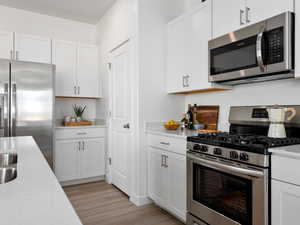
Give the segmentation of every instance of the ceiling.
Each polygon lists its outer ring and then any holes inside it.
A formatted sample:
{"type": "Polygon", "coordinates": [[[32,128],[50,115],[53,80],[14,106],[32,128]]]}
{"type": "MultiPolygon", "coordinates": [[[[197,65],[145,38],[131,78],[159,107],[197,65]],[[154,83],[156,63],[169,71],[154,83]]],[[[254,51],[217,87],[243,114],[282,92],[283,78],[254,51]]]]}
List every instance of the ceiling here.
{"type": "Polygon", "coordinates": [[[96,24],[104,14],[107,9],[116,1],[114,0],[0,0],[0,5],[26,10],[34,12],[51,16],[59,17],[63,18],[77,21],[92,24],[96,24]]]}

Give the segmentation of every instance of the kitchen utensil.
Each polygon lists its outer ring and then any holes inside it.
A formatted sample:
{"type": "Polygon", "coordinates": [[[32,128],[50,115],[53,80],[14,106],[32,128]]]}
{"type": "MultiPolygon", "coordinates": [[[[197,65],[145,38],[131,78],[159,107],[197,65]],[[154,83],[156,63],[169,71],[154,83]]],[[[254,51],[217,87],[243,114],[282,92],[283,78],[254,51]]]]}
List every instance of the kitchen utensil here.
{"type": "Polygon", "coordinates": [[[296,115],[297,111],[293,108],[288,108],[276,106],[269,108],[266,110],[268,111],[270,124],[269,129],[268,136],[272,138],[285,138],[287,137],[284,123],[286,120],[289,121],[293,119],[296,115]],[[291,115],[286,118],[287,113],[291,113],[291,115]]]}

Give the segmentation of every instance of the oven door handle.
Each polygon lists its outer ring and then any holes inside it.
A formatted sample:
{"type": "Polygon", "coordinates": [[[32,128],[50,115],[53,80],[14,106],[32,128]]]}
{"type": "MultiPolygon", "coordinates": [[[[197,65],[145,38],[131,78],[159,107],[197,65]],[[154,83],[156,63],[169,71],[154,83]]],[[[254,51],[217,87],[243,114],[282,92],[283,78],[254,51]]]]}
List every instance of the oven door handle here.
{"type": "Polygon", "coordinates": [[[263,27],[261,27],[259,34],[257,36],[256,50],[257,62],[259,67],[261,71],[262,72],[266,72],[266,65],[265,67],[263,59],[262,46],[263,36],[265,29],[264,25],[263,27]]]}
{"type": "Polygon", "coordinates": [[[253,177],[258,178],[260,178],[264,176],[265,175],[263,171],[253,170],[255,169],[249,169],[223,164],[220,162],[216,162],[209,160],[204,159],[196,157],[190,154],[188,154],[188,158],[189,158],[202,165],[214,169],[224,172],[232,173],[236,174],[240,174],[253,178],[253,177]]]}

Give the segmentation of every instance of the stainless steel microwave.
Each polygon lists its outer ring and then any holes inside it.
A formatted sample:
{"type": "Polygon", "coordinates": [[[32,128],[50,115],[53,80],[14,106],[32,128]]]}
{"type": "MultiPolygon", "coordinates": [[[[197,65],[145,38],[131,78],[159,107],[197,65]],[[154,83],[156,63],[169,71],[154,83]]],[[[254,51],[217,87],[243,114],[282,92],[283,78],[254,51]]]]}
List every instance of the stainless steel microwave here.
{"type": "Polygon", "coordinates": [[[209,81],[214,82],[225,83],[234,85],[235,84],[247,83],[279,79],[289,78],[294,76],[294,35],[294,13],[287,12],[266,20],[249,26],[239,30],[209,41],[209,81]]]}

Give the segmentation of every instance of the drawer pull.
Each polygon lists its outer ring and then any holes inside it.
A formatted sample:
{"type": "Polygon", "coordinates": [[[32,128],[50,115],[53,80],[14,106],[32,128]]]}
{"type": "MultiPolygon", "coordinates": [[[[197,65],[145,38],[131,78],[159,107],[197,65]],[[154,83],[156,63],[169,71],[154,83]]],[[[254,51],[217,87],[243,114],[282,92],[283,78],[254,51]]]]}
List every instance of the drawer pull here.
{"type": "Polygon", "coordinates": [[[77,133],[77,135],[87,135],[87,133],[83,132],[81,133],[77,133]]]}
{"type": "Polygon", "coordinates": [[[165,142],[160,142],[160,144],[169,146],[170,144],[171,143],[165,142]]]}

